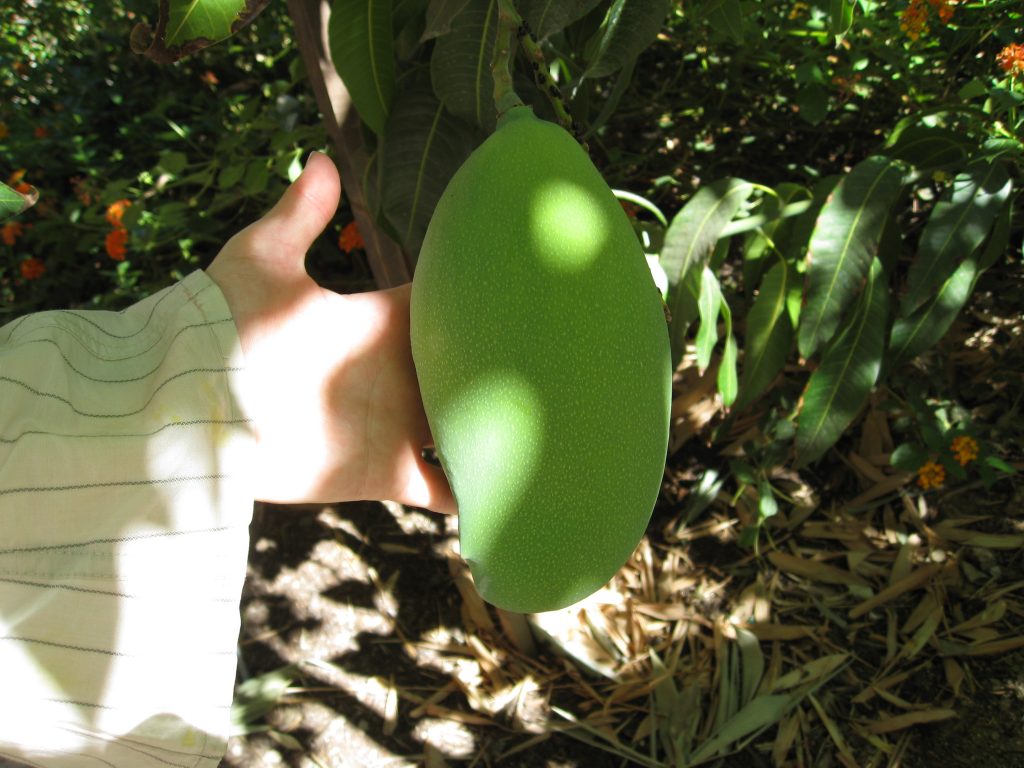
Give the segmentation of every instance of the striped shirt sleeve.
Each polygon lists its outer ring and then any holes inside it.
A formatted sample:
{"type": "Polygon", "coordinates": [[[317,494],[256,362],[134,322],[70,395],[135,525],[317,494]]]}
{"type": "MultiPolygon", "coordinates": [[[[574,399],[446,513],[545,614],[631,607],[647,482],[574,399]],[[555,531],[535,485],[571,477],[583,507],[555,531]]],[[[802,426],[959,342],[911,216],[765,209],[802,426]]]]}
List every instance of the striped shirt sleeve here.
{"type": "Polygon", "coordinates": [[[0,329],[0,758],[50,768],[101,766],[216,768],[225,751],[236,663],[240,594],[245,572],[253,500],[247,475],[253,442],[250,425],[235,396],[244,366],[234,324],[223,295],[204,272],[198,272],[122,312],[60,311],[28,315],[0,329]]]}

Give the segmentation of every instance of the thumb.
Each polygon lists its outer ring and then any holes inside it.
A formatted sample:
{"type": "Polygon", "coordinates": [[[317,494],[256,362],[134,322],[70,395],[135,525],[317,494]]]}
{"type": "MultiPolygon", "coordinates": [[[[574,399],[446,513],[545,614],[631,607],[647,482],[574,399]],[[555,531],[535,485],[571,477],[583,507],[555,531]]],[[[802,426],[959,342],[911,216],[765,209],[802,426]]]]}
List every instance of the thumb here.
{"type": "Polygon", "coordinates": [[[333,161],[321,152],[312,152],[307,160],[303,172],[287,189],[271,210],[260,219],[256,226],[269,239],[291,252],[305,253],[331,220],[340,201],[341,187],[337,169],[333,161]]]}

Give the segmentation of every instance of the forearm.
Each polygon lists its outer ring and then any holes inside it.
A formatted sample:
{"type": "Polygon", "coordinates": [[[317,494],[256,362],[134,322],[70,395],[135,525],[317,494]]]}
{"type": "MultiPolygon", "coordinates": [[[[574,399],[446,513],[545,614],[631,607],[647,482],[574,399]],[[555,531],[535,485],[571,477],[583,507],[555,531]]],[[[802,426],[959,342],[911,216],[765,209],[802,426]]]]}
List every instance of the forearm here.
{"type": "Polygon", "coordinates": [[[223,751],[234,677],[239,595],[244,577],[252,499],[249,472],[252,442],[248,421],[234,397],[243,364],[232,319],[219,290],[202,272],[122,312],[50,312],[24,317],[0,329],[0,667],[7,677],[0,699],[0,756],[23,757],[45,766],[77,766],[72,754],[88,755],[115,765],[163,765],[169,754],[205,756],[194,765],[216,767],[223,751]]]}

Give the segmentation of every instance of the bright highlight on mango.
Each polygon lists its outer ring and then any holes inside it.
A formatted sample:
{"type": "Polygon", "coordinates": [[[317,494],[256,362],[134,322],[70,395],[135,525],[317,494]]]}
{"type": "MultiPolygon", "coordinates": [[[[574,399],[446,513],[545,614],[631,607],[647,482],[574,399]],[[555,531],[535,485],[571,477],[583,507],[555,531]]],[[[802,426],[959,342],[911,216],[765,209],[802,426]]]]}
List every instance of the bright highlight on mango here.
{"type": "Polygon", "coordinates": [[[461,550],[484,600],[517,613],[546,611],[568,606],[602,587],[625,562],[642,537],[657,498],[666,459],[671,388],[669,340],[660,296],[626,215],[582,148],[559,126],[537,119],[528,107],[516,107],[456,173],[439,202],[425,236],[413,282],[411,316],[412,349],[424,403],[440,459],[458,502],[461,550]]]}

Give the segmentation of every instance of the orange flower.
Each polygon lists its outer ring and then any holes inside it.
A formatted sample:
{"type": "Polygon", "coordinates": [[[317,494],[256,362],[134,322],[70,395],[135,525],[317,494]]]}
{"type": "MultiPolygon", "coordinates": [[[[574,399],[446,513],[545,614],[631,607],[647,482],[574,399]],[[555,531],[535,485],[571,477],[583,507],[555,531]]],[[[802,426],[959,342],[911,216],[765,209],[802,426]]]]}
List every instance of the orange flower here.
{"type": "Polygon", "coordinates": [[[356,249],[361,249],[365,248],[365,244],[356,222],[352,221],[343,228],[339,237],[338,244],[339,249],[347,254],[356,249]]]}
{"type": "Polygon", "coordinates": [[[69,181],[73,188],[75,196],[82,204],[87,206],[92,204],[93,200],[93,194],[90,183],[86,178],[77,175],[70,178],[69,181]]]}
{"type": "Polygon", "coordinates": [[[219,79],[216,75],[212,70],[207,70],[199,77],[203,82],[211,87],[219,84],[219,79]]]}
{"type": "Polygon", "coordinates": [[[26,174],[26,169],[19,169],[11,174],[8,179],[7,182],[8,185],[13,186],[18,183],[22,181],[22,180],[26,174]]]}
{"type": "Polygon", "coordinates": [[[944,24],[949,24],[952,18],[957,0],[929,0],[929,3],[938,15],[940,20],[944,24]]]}
{"type": "Polygon", "coordinates": [[[1024,44],[1009,44],[1002,49],[996,56],[997,63],[1003,71],[1012,78],[1017,79],[1024,79],[1024,44]]]}
{"type": "Polygon", "coordinates": [[[116,261],[123,261],[126,255],[126,247],[129,235],[128,230],[122,227],[117,227],[109,231],[105,239],[105,247],[110,258],[116,261]]]}
{"type": "Polygon", "coordinates": [[[964,434],[953,439],[950,447],[955,459],[961,466],[965,466],[969,463],[977,458],[979,454],[979,447],[977,441],[971,437],[964,434]]]}
{"type": "Polygon", "coordinates": [[[20,264],[20,271],[23,278],[29,280],[37,279],[45,273],[46,269],[42,261],[34,257],[30,257],[23,260],[20,264]]]}
{"type": "Polygon", "coordinates": [[[122,219],[125,212],[132,204],[130,200],[126,199],[120,199],[110,204],[107,208],[105,217],[109,224],[116,229],[122,227],[122,219]]]}
{"type": "Polygon", "coordinates": [[[924,0],[910,0],[908,5],[901,14],[900,19],[900,28],[912,41],[916,41],[923,35],[928,33],[929,29],[927,22],[928,14],[927,6],[925,5],[924,0]]]}
{"type": "Polygon", "coordinates": [[[17,238],[23,234],[23,225],[19,222],[7,222],[0,230],[0,235],[6,245],[13,246],[17,238]]]}
{"type": "Polygon", "coordinates": [[[945,480],[946,472],[944,467],[934,461],[930,460],[918,469],[917,483],[924,490],[936,489],[942,486],[945,480]]]}

